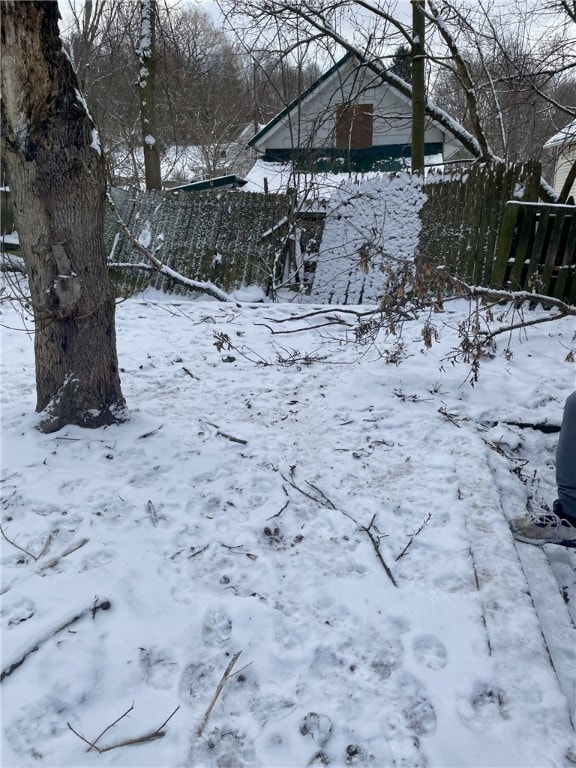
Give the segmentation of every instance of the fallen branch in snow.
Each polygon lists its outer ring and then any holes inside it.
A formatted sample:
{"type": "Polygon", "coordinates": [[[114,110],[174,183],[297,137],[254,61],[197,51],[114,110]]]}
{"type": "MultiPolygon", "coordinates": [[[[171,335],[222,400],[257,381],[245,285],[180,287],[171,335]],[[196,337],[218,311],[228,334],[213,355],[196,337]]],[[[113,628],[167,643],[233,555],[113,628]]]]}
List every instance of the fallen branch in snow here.
{"type": "MultiPolygon", "coordinates": [[[[486,617],[484,602],[481,602],[481,621],[485,631],[488,655],[492,657],[492,645],[488,629],[488,623],[486,617]]],[[[481,590],[481,586],[473,550],[470,546],[468,549],[471,561],[476,587],[479,593],[481,590]]]]}
{"type": "Polygon", "coordinates": [[[104,747],[97,746],[97,742],[101,739],[103,735],[124,718],[128,716],[134,709],[133,702],[129,709],[108,726],[92,741],[86,738],[81,734],[67,721],[68,728],[79,738],[89,745],[88,752],[94,749],[101,754],[122,747],[145,743],[164,737],[165,733],[163,729],[180,708],[178,705],[164,722],[155,730],[138,737],[126,739],[120,742],[104,747]]]}
{"type": "Polygon", "coordinates": [[[444,407],[439,407],[438,412],[454,425],[459,428],[461,428],[461,425],[456,421],[456,417],[454,414],[450,414],[444,407]]]}
{"type": "Polygon", "coordinates": [[[219,683],[207,709],[203,718],[202,722],[197,731],[197,735],[201,736],[203,732],[212,711],[226,683],[231,676],[232,670],[242,652],[243,651],[237,651],[230,661],[219,683]]]}
{"type": "MultiPolygon", "coordinates": [[[[378,307],[376,307],[372,310],[360,312],[352,309],[340,309],[336,310],[332,307],[328,309],[316,310],[302,314],[298,314],[283,318],[264,318],[277,324],[293,321],[298,321],[310,317],[323,316],[336,311],[341,314],[351,314],[358,318],[364,317],[379,313],[380,311],[378,307]]],[[[336,323],[344,323],[337,315],[333,315],[331,319],[330,316],[328,319],[336,323]]]]}
{"type": "MultiPolygon", "coordinates": [[[[135,267],[152,269],[170,278],[176,283],[193,290],[205,293],[222,302],[230,302],[234,300],[231,297],[211,282],[198,281],[187,278],[164,264],[156,257],[154,253],[147,248],[141,243],[138,240],[128,228],[118,212],[111,195],[107,192],[107,200],[116,221],[121,230],[135,249],[149,260],[152,266],[144,265],[130,265],[135,267]]],[[[110,262],[109,267],[118,268],[124,268],[126,265],[122,263],[115,264],[110,262]]]]}
{"type": "Polygon", "coordinates": [[[83,741],[89,745],[89,749],[86,751],[89,751],[94,748],[98,751],[100,751],[96,744],[105,733],[113,727],[124,718],[127,717],[134,708],[134,701],[131,706],[120,716],[114,721],[105,728],[94,740],[90,741],[80,734],[73,728],[69,722],[67,722],[68,728],[83,741]]]}
{"type": "Polygon", "coordinates": [[[248,441],[242,438],[236,437],[232,435],[221,430],[217,425],[212,422],[205,419],[202,419],[205,423],[213,427],[217,430],[217,436],[221,436],[233,442],[240,443],[238,444],[246,445],[248,441]]]}
{"type": "Polygon", "coordinates": [[[400,553],[395,559],[396,562],[401,559],[405,555],[415,539],[422,531],[427,525],[431,518],[431,513],[428,513],[428,515],[424,521],[417,530],[416,529],[410,537],[408,542],[404,548],[400,553]]]}
{"type": "Polygon", "coordinates": [[[151,436],[152,436],[158,432],[163,428],[163,425],[160,425],[159,427],[155,429],[141,435],[139,435],[137,439],[145,439],[151,436]]]}
{"type": "Polygon", "coordinates": [[[361,526],[353,516],[341,509],[338,509],[335,504],[331,501],[321,489],[306,480],[306,484],[318,495],[313,495],[297,485],[294,478],[295,472],[295,466],[290,466],[290,478],[280,475],[290,486],[306,497],[319,504],[330,509],[337,511],[349,518],[359,529],[367,534],[370,539],[375,550],[378,558],[389,578],[395,587],[399,587],[389,567],[384,560],[380,548],[380,541],[372,535],[371,530],[374,525],[374,520],[376,516],[374,515],[368,527],[361,526]]]}
{"type": "Polygon", "coordinates": [[[267,328],[272,335],[289,334],[294,334],[299,332],[312,331],[322,327],[338,325],[345,325],[351,328],[350,324],[342,319],[336,318],[332,319],[328,319],[328,321],[323,323],[286,330],[275,330],[265,323],[254,323],[255,326],[259,326],[267,328]]]}
{"type": "Polygon", "coordinates": [[[22,665],[31,654],[39,650],[41,646],[53,637],[90,614],[91,614],[93,619],[99,610],[106,611],[110,609],[111,605],[110,601],[106,599],[100,601],[96,598],[92,606],[82,611],[47,633],[24,650],[16,660],[11,662],[0,674],[0,683],[22,665]]]}
{"type": "Polygon", "coordinates": [[[183,366],[182,368],[184,372],[192,378],[196,380],[199,380],[199,378],[192,373],[189,369],[183,366]]]}
{"type": "Polygon", "coordinates": [[[279,511],[273,515],[265,519],[269,520],[272,519],[276,517],[279,517],[288,506],[290,502],[289,498],[279,511]]]}
{"type": "Polygon", "coordinates": [[[52,534],[49,535],[41,551],[37,556],[32,553],[28,550],[20,546],[13,540],[8,537],[3,528],[0,524],[0,533],[6,541],[17,549],[31,558],[35,561],[37,561],[47,552],[52,541],[52,534]]]}
{"type": "Polygon", "coordinates": [[[551,322],[576,313],[576,312],[563,312],[563,311],[557,314],[553,314],[531,320],[522,320],[521,322],[502,327],[490,332],[483,332],[485,336],[484,342],[488,345],[492,339],[501,334],[548,322],[551,322]]]}
{"type": "Polygon", "coordinates": [[[374,515],[370,523],[367,527],[360,527],[360,530],[366,533],[372,544],[377,556],[390,580],[396,588],[398,585],[390,569],[384,560],[380,548],[380,539],[372,535],[371,530],[374,526],[374,522],[376,515],[374,515]]]}
{"type": "Polygon", "coordinates": [[[313,352],[301,354],[297,349],[288,350],[278,345],[277,346],[285,355],[284,357],[276,348],[276,364],[289,366],[301,364],[308,366],[316,362],[322,362],[326,360],[327,356],[317,354],[315,349],[313,352]]]}
{"type": "Polygon", "coordinates": [[[49,569],[53,567],[63,558],[71,554],[84,546],[88,543],[89,539],[85,538],[80,541],[80,542],[73,545],[67,549],[59,555],[43,565],[38,569],[38,572],[44,571],[49,569]]]}
{"type": "MultiPolygon", "coordinates": [[[[533,304],[540,303],[546,306],[553,306],[559,309],[562,315],[572,315],[576,316],[576,307],[554,297],[527,291],[511,291],[487,288],[479,286],[472,286],[456,278],[451,278],[454,284],[460,287],[466,296],[486,298],[495,301],[507,301],[512,302],[518,305],[525,303],[529,303],[533,304]]],[[[558,319],[557,315],[551,319],[558,319]]]]}

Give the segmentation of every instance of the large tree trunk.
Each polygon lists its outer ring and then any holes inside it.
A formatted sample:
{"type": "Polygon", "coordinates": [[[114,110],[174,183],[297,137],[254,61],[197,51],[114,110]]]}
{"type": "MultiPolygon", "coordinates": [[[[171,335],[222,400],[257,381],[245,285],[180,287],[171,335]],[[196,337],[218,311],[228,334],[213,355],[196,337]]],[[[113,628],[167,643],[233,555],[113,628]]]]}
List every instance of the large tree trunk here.
{"type": "Polygon", "coordinates": [[[125,417],[125,404],[120,385],[115,338],[115,294],[108,276],[103,237],[106,173],[97,133],[82,96],[71,64],[62,47],[59,35],[57,2],[3,0],[1,4],[2,42],[2,154],[7,167],[17,229],[29,279],[35,324],[37,411],[42,413],[41,429],[50,433],[68,424],[95,427],[120,421],[125,417]]]}

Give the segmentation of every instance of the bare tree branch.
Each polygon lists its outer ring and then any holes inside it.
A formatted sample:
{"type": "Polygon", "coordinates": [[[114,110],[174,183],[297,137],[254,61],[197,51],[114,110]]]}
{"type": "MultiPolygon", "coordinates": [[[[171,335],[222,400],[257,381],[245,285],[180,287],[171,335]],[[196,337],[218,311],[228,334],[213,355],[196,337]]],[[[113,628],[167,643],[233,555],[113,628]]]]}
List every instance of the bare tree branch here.
{"type": "Polygon", "coordinates": [[[107,194],[107,200],[118,225],[123,233],[137,251],[146,257],[151,263],[154,269],[161,274],[165,275],[177,283],[193,290],[205,293],[222,302],[228,302],[232,301],[231,297],[211,282],[198,281],[187,278],[179,273],[163,264],[155,255],[154,253],[140,243],[137,239],[130,231],[121,217],[109,192],[107,194]]]}

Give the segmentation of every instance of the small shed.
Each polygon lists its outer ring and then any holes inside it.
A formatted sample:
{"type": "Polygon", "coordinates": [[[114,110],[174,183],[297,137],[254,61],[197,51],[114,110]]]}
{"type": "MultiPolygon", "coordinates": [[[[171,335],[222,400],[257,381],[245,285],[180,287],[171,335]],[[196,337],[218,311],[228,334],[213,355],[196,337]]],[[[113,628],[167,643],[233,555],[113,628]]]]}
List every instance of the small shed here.
{"type": "MultiPolygon", "coordinates": [[[[252,137],[247,144],[263,156],[263,160],[273,162],[295,162],[297,168],[304,170],[362,171],[371,170],[398,170],[407,166],[411,153],[411,101],[394,87],[384,82],[352,53],[348,53],[327,71],[252,137]]],[[[425,154],[432,162],[440,163],[457,150],[460,145],[438,124],[428,119],[425,132],[425,154]]]]}
{"type": "MultiPolygon", "coordinates": [[[[556,155],[554,181],[554,190],[559,196],[571,168],[576,161],[576,120],[574,120],[553,136],[544,144],[544,149],[554,151],[556,155]]],[[[576,198],[576,180],[572,185],[569,193],[569,197],[576,198]]]]}

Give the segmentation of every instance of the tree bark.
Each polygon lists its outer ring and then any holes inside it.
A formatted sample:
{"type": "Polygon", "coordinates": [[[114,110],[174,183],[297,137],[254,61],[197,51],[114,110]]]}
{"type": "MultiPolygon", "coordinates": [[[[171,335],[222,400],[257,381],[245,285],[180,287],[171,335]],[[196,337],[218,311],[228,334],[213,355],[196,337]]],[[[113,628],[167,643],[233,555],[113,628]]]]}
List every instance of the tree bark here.
{"type": "Polygon", "coordinates": [[[144,157],[146,190],[162,189],[160,156],[157,141],[156,100],[155,91],[156,64],[155,59],[155,28],[157,8],[155,0],[141,0],[141,18],[139,60],[140,65],[139,80],[140,106],[141,123],[144,157]]]}
{"type": "Polygon", "coordinates": [[[1,71],[2,101],[1,131],[3,159],[6,164],[14,206],[15,220],[30,286],[35,325],[36,410],[42,414],[40,430],[51,433],[68,424],[96,427],[124,420],[126,415],[118,368],[115,332],[115,295],[108,274],[103,238],[106,173],[97,133],[77,84],[77,78],[59,39],[57,2],[3,0],[1,7],[2,66],[1,71]]]}
{"type": "Polygon", "coordinates": [[[425,123],[426,113],[425,109],[426,99],[425,66],[425,29],[424,0],[412,0],[413,28],[412,55],[412,118],[411,141],[411,172],[424,175],[425,153],[425,123]]]}

